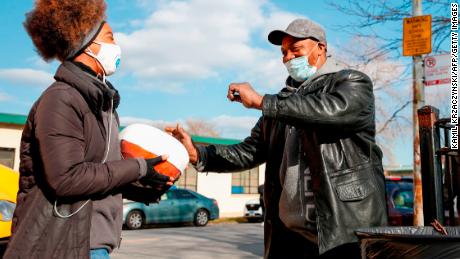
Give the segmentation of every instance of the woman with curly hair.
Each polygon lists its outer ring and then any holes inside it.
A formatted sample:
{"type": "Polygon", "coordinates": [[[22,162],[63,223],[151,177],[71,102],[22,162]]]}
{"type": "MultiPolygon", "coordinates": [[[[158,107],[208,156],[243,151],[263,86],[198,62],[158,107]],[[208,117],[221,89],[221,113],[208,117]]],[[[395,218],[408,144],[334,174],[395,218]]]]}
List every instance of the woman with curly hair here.
{"type": "Polygon", "coordinates": [[[34,9],[26,15],[25,27],[41,57],[46,61],[58,59],[61,63],[54,77],[56,81],[47,88],[30,110],[21,141],[20,186],[17,198],[17,206],[13,217],[12,236],[4,256],[6,258],[109,258],[109,253],[119,245],[122,225],[122,194],[127,198],[145,202],[155,202],[169,187],[175,179],[158,174],[152,166],[162,162],[166,156],[145,160],[140,158],[122,160],[118,138],[118,117],[116,111],[120,99],[117,90],[105,79],[117,70],[120,61],[121,49],[116,45],[110,25],[104,21],[106,6],[104,0],[37,0],[34,9]]]}

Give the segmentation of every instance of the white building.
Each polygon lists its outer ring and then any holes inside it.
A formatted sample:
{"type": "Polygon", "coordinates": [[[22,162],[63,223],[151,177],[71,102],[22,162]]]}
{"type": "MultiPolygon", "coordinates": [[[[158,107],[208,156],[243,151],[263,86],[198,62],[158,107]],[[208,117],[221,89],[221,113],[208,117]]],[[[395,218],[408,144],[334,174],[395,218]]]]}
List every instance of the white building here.
{"type": "Polygon", "coordinates": [[[8,114],[0,113],[0,163],[9,167],[17,171],[19,170],[19,158],[20,140],[22,135],[22,131],[26,120],[26,116],[20,115],[8,114]]]}
{"type": "MultiPolygon", "coordinates": [[[[245,203],[249,200],[259,198],[258,186],[264,183],[264,177],[265,165],[242,172],[234,173],[217,173],[213,172],[203,173],[197,173],[190,165],[185,173],[176,184],[179,187],[190,189],[206,196],[217,200],[220,210],[221,217],[234,217],[243,216],[245,203]]],[[[10,114],[0,113],[0,163],[12,168],[18,172],[19,166],[19,157],[20,141],[24,125],[26,121],[26,116],[10,114]]],[[[194,143],[203,144],[221,144],[226,145],[239,143],[239,140],[193,136],[194,143]]]]}

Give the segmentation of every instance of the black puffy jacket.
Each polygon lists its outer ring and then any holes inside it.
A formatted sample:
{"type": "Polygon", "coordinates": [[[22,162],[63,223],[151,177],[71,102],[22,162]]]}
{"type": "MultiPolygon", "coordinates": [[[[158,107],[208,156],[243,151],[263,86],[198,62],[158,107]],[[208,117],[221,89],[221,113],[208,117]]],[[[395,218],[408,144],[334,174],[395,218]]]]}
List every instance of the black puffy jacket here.
{"type": "Polygon", "coordinates": [[[104,91],[102,83],[71,62],[65,61],[58,69],[55,76],[56,81],[46,90],[33,106],[29,114],[21,139],[21,155],[19,189],[17,197],[17,205],[12,222],[12,235],[4,258],[89,258],[92,202],[80,207],[89,199],[99,199],[108,193],[122,193],[125,198],[146,202],[151,202],[157,199],[148,188],[141,188],[133,184],[140,176],[140,164],[137,159],[130,159],[101,163],[105,152],[107,131],[102,120],[101,113],[110,101],[104,91]],[[80,212],[71,217],[65,219],[57,216],[53,210],[54,202],[59,198],[59,212],[67,215],[81,208],[80,212]]]}
{"type": "Polygon", "coordinates": [[[301,146],[313,177],[313,186],[316,208],[319,252],[323,253],[342,244],[353,242],[357,240],[353,232],[357,227],[377,226],[386,225],[387,219],[382,161],[382,154],[375,142],[375,114],[373,88],[370,78],[361,72],[350,70],[342,70],[338,72],[323,74],[303,85],[296,94],[285,89],[275,95],[265,95],[263,103],[263,115],[252,129],[251,135],[241,143],[229,146],[213,145],[200,148],[200,171],[228,172],[251,168],[266,162],[264,199],[266,208],[265,225],[265,258],[300,258],[304,256],[303,245],[306,240],[299,234],[287,228],[280,220],[278,206],[282,189],[280,182],[280,167],[284,153],[286,125],[292,125],[301,130],[301,146]]]}

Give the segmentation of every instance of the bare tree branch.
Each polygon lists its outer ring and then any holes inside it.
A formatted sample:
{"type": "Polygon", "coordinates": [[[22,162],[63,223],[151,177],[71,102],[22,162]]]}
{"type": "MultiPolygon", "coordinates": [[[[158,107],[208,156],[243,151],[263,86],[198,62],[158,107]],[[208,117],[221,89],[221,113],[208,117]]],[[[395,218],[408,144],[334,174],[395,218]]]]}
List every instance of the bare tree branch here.
{"type": "MultiPolygon", "coordinates": [[[[391,53],[397,57],[401,56],[401,37],[393,38],[386,38],[382,36],[382,29],[388,23],[402,22],[403,18],[411,17],[412,0],[389,1],[379,0],[358,0],[336,1],[329,0],[328,4],[340,12],[349,16],[353,16],[355,21],[344,25],[335,26],[340,30],[353,35],[360,35],[360,37],[365,37],[376,38],[384,42],[382,46],[373,53],[369,53],[369,58],[372,58],[391,53]]],[[[450,31],[449,0],[428,0],[424,2],[425,13],[432,15],[433,52],[438,52],[442,51],[442,45],[449,37],[450,31]]],[[[402,35],[402,25],[397,31],[402,35]]]]}
{"type": "Polygon", "coordinates": [[[406,103],[395,111],[390,118],[386,120],[386,121],[383,125],[377,132],[377,134],[378,134],[382,133],[386,128],[387,130],[388,125],[393,121],[398,118],[398,113],[399,113],[407,107],[413,101],[407,101],[406,103]]]}
{"type": "Polygon", "coordinates": [[[188,119],[186,122],[186,127],[189,133],[195,135],[213,137],[217,137],[221,134],[215,129],[214,125],[202,120],[192,119],[188,119]]]}

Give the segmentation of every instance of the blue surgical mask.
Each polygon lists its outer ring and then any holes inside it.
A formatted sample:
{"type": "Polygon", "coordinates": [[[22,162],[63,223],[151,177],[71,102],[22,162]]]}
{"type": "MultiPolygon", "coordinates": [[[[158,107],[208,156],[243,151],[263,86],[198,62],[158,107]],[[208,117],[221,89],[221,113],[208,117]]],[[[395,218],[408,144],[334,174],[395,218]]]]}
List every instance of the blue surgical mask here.
{"type": "Polygon", "coordinates": [[[289,74],[295,81],[299,82],[303,82],[307,80],[309,78],[317,71],[317,67],[315,66],[310,65],[308,61],[308,58],[311,53],[311,51],[308,55],[295,58],[285,63],[284,63],[287,69],[289,74]]]}

